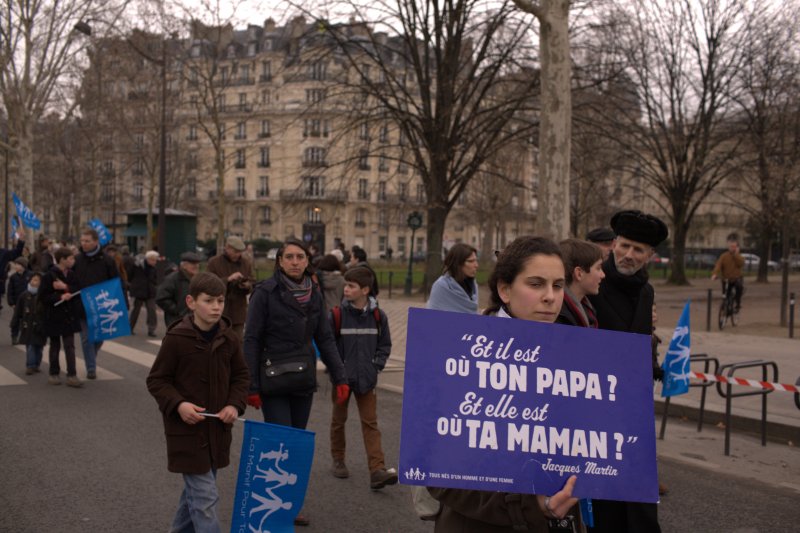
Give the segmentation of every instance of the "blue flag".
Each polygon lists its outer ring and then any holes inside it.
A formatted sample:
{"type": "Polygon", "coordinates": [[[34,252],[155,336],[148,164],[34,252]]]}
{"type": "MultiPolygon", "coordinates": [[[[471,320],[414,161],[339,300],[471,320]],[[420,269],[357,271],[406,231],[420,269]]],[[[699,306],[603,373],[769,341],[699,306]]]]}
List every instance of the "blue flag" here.
{"type": "Polygon", "coordinates": [[[88,221],[88,225],[94,229],[98,233],[100,246],[104,246],[112,241],[112,236],[110,232],[107,227],[103,224],[99,218],[94,218],[88,221]]]}
{"type": "Polygon", "coordinates": [[[119,277],[81,289],[80,293],[87,320],[90,342],[97,342],[131,334],[127,306],[119,277]]]}
{"type": "Polygon", "coordinates": [[[690,301],[687,301],[677,324],[662,366],[664,373],[662,392],[662,397],[668,397],[687,393],[689,388],[690,356],[690,301]]]}
{"type": "Polygon", "coordinates": [[[17,216],[13,215],[9,218],[11,218],[11,232],[10,236],[13,238],[16,234],[18,230],[19,226],[19,224],[17,220],[17,216]]]}
{"type": "Polygon", "coordinates": [[[40,229],[41,224],[38,218],[29,207],[25,205],[19,197],[14,193],[12,193],[12,199],[19,217],[23,225],[36,230],[40,229]]]}
{"type": "Polygon", "coordinates": [[[294,519],[303,506],[310,473],[314,450],[314,433],[299,429],[247,420],[245,424],[231,527],[231,533],[294,533],[294,519]]]}

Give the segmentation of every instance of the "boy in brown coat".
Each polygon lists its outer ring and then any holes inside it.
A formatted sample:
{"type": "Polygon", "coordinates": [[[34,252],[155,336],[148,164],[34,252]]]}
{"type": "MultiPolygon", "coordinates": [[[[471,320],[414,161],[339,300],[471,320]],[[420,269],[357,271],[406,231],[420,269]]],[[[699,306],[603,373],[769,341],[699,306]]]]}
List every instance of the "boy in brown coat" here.
{"type": "Polygon", "coordinates": [[[215,274],[199,273],[192,278],[186,302],[191,312],[169,328],[147,380],[147,388],[156,400],[162,413],[166,436],[169,471],[183,474],[185,485],[171,530],[220,531],[216,510],[217,501],[216,472],[229,464],[232,422],[245,411],[249,379],[249,370],[244,360],[240,340],[222,314],[225,301],[225,285],[215,274]],[[205,417],[201,413],[213,414],[217,417],[205,417]]]}

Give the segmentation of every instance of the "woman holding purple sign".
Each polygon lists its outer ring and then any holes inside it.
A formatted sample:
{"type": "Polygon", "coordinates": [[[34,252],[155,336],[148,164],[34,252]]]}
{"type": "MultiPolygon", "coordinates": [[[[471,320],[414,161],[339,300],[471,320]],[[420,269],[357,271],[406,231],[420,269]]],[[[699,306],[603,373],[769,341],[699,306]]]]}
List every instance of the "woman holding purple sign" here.
{"type": "MultiPolygon", "coordinates": [[[[429,492],[442,506],[436,518],[435,532],[486,533],[511,532],[521,530],[537,532],[560,531],[578,531],[580,517],[576,505],[579,501],[571,495],[577,479],[572,475],[560,491],[550,496],[457,489],[429,488],[429,492]]],[[[491,296],[490,305],[484,314],[509,318],[552,323],[556,321],[563,302],[565,282],[565,268],[558,245],[548,239],[537,237],[520,237],[510,244],[499,256],[489,281],[491,296]]]]}

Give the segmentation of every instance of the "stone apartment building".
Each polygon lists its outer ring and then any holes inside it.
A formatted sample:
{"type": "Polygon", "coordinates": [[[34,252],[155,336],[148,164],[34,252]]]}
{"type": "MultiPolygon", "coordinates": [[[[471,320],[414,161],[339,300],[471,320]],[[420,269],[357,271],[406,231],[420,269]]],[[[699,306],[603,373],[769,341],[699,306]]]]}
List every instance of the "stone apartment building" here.
{"type": "MultiPolygon", "coordinates": [[[[372,258],[392,249],[394,258],[407,257],[411,246],[407,217],[413,210],[425,214],[425,190],[399,129],[376,110],[374,102],[360,98],[347,65],[301,16],[280,27],[271,20],[239,30],[195,25],[191,40],[168,39],[164,50],[159,36],[140,33],[129,38],[97,43],[104,53],[94,54],[83,83],[103,89],[105,106],[96,98],[86,98],[83,113],[99,115],[106,149],[97,164],[105,170],[88,190],[104,219],[111,220],[110,199],[117,214],[151,204],[156,211],[159,152],[160,73],[157,64],[140,58],[142,50],[156,60],[166,57],[167,173],[167,206],[198,214],[198,239],[214,239],[219,228],[220,194],[224,196],[224,231],[251,240],[262,238],[280,241],[289,236],[318,239],[329,250],[337,242],[364,247],[372,258]],[[225,175],[221,187],[217,176],[225,175]]],[[[527,145],[513,158],[520,163],[514,170],[516,183],[498,206],[481,206],[483,195],[478,183],[459,198],[447,222],[445,245],[461,241],[490,249],[533,229],[535,209],[533,150],[527,145]]],[[[425,227],[416,233],[415,251],[425,249],[425,227]]]]}

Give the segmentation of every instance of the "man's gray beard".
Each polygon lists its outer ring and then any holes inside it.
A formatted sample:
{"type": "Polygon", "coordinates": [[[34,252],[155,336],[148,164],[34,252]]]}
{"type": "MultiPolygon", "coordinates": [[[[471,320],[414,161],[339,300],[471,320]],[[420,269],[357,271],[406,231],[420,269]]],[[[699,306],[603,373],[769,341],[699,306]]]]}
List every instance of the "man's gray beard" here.
{"type": "Polygon", "coordinates": [[[642,267],[631,270],[634,267],[621,267],[619,264],[615,263],[617,270],[620,274],[628,276],[632,276],[636,274],[641,268],[642,267]]]}

